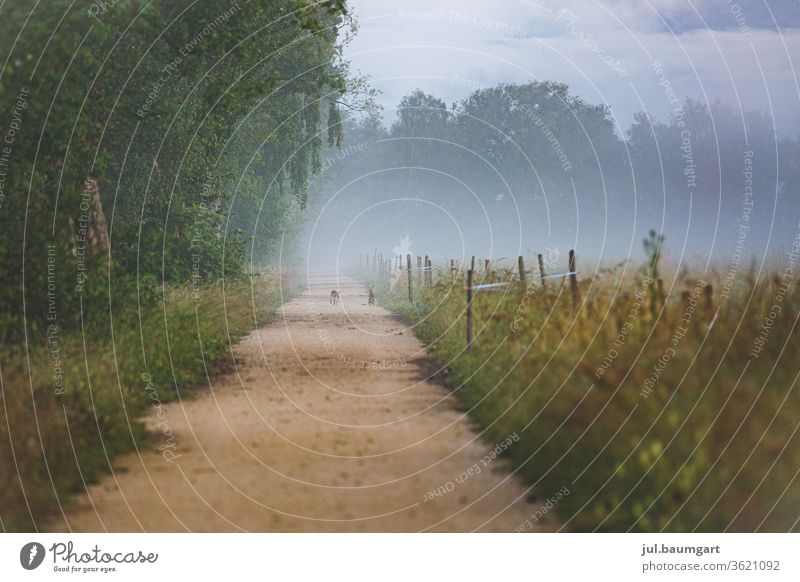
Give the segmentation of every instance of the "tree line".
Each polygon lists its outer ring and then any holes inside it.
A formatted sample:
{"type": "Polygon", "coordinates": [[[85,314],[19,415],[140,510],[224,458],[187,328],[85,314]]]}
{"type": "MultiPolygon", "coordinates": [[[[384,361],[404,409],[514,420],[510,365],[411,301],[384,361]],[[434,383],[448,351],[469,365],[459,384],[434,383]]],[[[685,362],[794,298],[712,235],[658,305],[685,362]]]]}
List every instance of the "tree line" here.
{"type": "MultiPolygon", "coordinates": [[[[686,246],[684,256],[711,255],[723,261],[733,255],[742,231],[746,230],[744,254],[762,255],[778,241],[791,239],[797,230],[799,178],[795,169],[800,163],[800,139],[781,137],[770,118],[762,112],[740,111],[723,102],[702,103],[689,98],[679,104],[669,119],[658,120],[640,111],[629,128],[621,128],[608,106],[592,104],[577,96],[563,83],[535,81],[474,89],[466,98],[449,106],[442,100],[418,89],[401,99],[393,123],[388,128],[373,116],[345,120],[346,143],[364,144],[364,151],[335,164],[320,183],[320,196],[343,187],[346,194],[337,204],[344,216],[382,200],[408,199],[401,210],[390,204],[375,207],[374,212],[398,225],[382,240],[386,221],[375,218],[373,238],[389,249],[403,231],[436,232],[453,221],[470,233],[471,244],[488,248],[492,238],[496,252],[511,254],[569,239],[586,253],[595,253],[605,242],[607,254],[618,255],[638,246],[641,239],[652,227],[663,232],[686,246]]],[[[453,227],[447,236],[452,239],[460,236],[453,227]]],[[[433,236],[425,248],[437,248],[433,236]]],[[[448,252],[458,253],[455,243],[448,252]]]]}

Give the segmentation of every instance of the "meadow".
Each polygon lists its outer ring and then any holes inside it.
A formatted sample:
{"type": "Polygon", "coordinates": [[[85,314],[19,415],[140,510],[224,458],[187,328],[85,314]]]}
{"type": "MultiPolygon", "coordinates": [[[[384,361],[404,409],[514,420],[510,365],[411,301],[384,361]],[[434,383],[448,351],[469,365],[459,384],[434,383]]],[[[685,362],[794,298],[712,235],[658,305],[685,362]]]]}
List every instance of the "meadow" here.
{"type": "Polygon", "coordinates": [[[565,531],[798,531],[800,446],[796,433],[800,416],[800,396],[795,388],[800,343],[795,328],[800,302],[795,276],[797,248],[771,273],[719,265],[706,272],[684,268],[659,270],[661,244],[657,242],[643,266],[627,262],[579,275],[575,305],[568,277],[543,281],[537,268],[530,270],[523,285],[512,268],[477,269],[473,285],[510,283],[476,291],[472,303],[474,339],[469,352],[465,340],[466,277],[463,269],[450,273],[449,263],[435,267],[431,286],[414,273],[414,303],[409,302],[406,271],[395,270],[392,285],[384,277],[378,287],[382,303],[407,320],[446,373],[449,384],[490,444],[516,432],[522,438],[505,452],[510,468],[531,486],[529,499],[539,505],[565,489],[554,508],[565,531]]]}

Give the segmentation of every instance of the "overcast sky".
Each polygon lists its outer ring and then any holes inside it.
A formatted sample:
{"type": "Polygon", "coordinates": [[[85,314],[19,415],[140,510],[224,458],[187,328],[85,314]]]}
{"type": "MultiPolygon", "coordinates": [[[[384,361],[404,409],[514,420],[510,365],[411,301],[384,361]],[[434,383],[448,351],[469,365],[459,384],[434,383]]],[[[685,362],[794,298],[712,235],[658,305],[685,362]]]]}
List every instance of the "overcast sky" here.
{"type": "Polygon", "coordinates": [[[370,76],[386,109],[387,122],[394,120],[394,108],[401,97],[417,87],[441,97],[449,104],[466,96],[474,88],[504,82],[554,80],[568,83],[574,93],[591,103],[607,103],[623,131],[631,123],[634,111],[643,110],[664,121],[672,110],[670,88],[681,100],[688,95],[705,101],[719,98],[745,110],[758,108],[774,118],[779,134],[794,137],[800,135],[800,85],[795,67],[800,64],[800,0],[483,0],[349,0],[361,26],[358,35],[346,51],[354,69],[370,76]]]}

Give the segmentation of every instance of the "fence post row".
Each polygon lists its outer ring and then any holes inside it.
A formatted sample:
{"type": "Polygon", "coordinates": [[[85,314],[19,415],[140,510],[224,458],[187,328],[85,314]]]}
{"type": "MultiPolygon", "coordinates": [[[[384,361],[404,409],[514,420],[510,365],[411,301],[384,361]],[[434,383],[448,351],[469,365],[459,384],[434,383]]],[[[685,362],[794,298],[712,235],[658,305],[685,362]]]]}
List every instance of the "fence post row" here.
{"type": "MultiPolygon", "coordinates": [[[[465,312],[467,351],[472,352],[473,334],[473,306],[476,256],[472,255],[471,260],[471,268],[467,270],[466,285],[466,308],[465,312]]],[[[552,275],[559,278],[565,275],[569,280],[573,309],[577,312],[580,302],[580,296],[577,278],[576,254],[573,248],[569,252],[568,273],[552,275]]],[[[433,263],[429,255],[417,256],[417,269],[420,284],[433,288],[433,263]]],[[[702,289],[702,312],[707,325],[713,324],[714,319],[713,286],[709,284],[702,289]]],[[[382,273],[389,273],[392,267],[392,259],[384,259],[382,254],[376,250],[372,255],[372,267],[382,273]]],[[[408,285],[408,301],[413,303],[413,278],[412,256],[409,252],[406,256],[406,266],[408,285]]],[[[656,301],[663,307],[668,302],[663,279],[659,278],[656,282],[656,301]]],[[[524,256],[519,255],[517,263],[519,278],[523,289],[527,289],[527,277],[524,256]]],[[[548,275],[545,269],[543,254],[537,254],[541,284],[544,291],[548,275]]],[[[455,259],[449,259],[451,277],[454,281],[458,271],[455,259]]],[[[360,261],[362,265],[370,266],[370,253],[360,253],[360,261]]],[[[690,291],[682,291],[680,296],[682,304],[687,305],[691,298],[690,291]]],[[[402,270],[402,255],[395,255],[394,261],[398,268],[402,270]]],[[[491,264],[489,259],[484,259],[485,274],[489,276],[491,264]]]]}

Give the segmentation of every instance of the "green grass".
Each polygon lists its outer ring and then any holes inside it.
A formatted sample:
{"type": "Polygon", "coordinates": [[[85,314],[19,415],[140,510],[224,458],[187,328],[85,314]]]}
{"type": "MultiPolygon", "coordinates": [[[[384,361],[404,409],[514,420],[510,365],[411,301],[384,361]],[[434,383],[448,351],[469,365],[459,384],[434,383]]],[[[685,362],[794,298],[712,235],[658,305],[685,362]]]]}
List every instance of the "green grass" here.
{"type": "Polygon", "coordinates": [[[163,402],[190,396],[193,389],[207,385],[207,376],[228,369],[232,363],[231,346],[252,329],[265,323],[282,301],[295,292],[294,283],[284,281],[282,294],[277,271],[267,275],[205,286],[195,295],[190,287],[169,288],[139,314],[134,304],[114,308],[112,337],[110,323],[106,333],[81,334],[74,332],[59,333],[59,351],[64,383],[63,395],[55,393],[54,368],[45,340],[29,347],[29,356],[23,349],[5,350],[2,356],[2,395],[0,402],[0,518],[4,531],[30,531],[38,528],[87,483],[95,481],[111,469],[115,456],[139,446],[148,446],[140,419],[149,411],[154,397],[163,402]],[[150,378],[157,395],[148,392],[146,378],[150,378]]]}
{"type": "MultiPolygon", "coordinates": [[[[715,274],[707,280],[716,292],[709,306],[700,285],[684,273],[667,278],[675,297],[662,305],[655,288],[643,280],[643,272],[614,267],[579,283],[581,305],[576,313],[566,281],[551,281],[545,291],[537,283],[524,290],[518,281],[505,292],[477,293],[473,304],[475,339],[472,352],[465,352],[465,279],[440,273],[431,289],[416,284],[414,305],[408,303],[405,275],[391,291],[384,287],[382,303],[415,323],[415,331],[450,373],[453,388],[492,443],[516,432],[522,437],[510,453],[510,462],[541,500],[567,486],[571,492],[555,508],[566,529],[577,531],[720,531],[789,531],[800,512],[800,490],[795,479],[800,463],[800,441],[794,433],[800,414],[800,398],[794,385],[800,347],[794,319],[800,310],[799,290],[793,283],[784,293],[777,274],[756,280],[753,274],[740,273],[730,294],[722,299],[723,279],[715,274]],[[757,358],[750,355],[767,316],[779,295],[781,309],[757,358]],[[684,289],[697,304],[686,321],[689,305],[679,298],[684,289]],[[709,331],[708,324],[718,306],[720,311],[709,331]]],[[[498,273],[479,282],[509,280],[510,272],[498,273]]]]}

